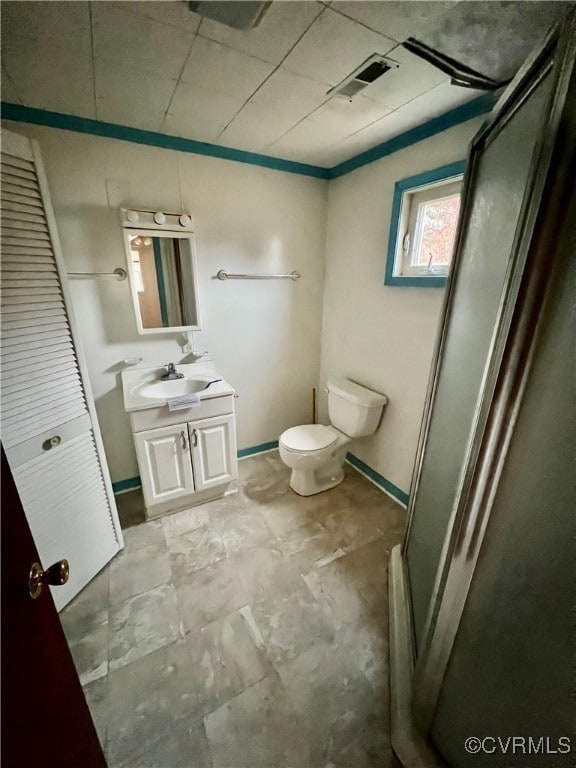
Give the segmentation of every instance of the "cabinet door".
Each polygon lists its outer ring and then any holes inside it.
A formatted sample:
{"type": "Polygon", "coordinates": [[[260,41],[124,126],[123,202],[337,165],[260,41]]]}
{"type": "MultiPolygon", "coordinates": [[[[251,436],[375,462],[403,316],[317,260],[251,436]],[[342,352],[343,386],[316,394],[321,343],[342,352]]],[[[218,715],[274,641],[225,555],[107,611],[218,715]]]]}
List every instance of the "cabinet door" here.
{"type": "Polygon", "coordinates": [[[144,496],[147,507],[156,504],[190,494],[194,492],[194,484],[190,454],[187,423],[151,430],[134,434],[144,496]]]}
{"type": "Polygon", "coordinates": [[[235,433],[234,416],[230,414],[222,416],[201,420],[189,423],[190,438],[196,490],[198,491],[227,483],[237,478],[236,438],[235,433]]]}

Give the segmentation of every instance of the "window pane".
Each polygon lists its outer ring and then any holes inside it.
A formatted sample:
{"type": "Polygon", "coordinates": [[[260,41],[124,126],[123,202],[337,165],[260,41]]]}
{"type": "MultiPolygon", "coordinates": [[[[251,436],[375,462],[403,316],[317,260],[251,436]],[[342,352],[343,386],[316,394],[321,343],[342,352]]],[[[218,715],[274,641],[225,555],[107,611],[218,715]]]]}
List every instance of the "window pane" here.
{"type": "Polygon", "coordinates": [[[450,263],[453,252],[460,206],[460,194],[457,194],[423,203],[419,205],[414,245],[411,256],[411,265],[425,268],[430,266],[447,267],[450,263]]]}

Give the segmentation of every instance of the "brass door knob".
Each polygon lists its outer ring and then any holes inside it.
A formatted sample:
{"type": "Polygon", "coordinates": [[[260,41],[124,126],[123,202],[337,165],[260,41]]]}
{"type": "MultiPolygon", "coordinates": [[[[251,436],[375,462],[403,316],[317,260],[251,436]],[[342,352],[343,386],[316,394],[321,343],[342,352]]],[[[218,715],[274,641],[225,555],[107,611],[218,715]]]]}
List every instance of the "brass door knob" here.
{"type": "Polygon", "coordinates": [[[41,594],[44,585],[51,585],[56,586],[66,584],[69,578],[69,565],[68,560],[64,559],[52,565],[48,569],[43,570],[41,564],[36,561],[31,567],[29,577],[29,591],[30,595],[33,599],[37,599],[41,594]]]}

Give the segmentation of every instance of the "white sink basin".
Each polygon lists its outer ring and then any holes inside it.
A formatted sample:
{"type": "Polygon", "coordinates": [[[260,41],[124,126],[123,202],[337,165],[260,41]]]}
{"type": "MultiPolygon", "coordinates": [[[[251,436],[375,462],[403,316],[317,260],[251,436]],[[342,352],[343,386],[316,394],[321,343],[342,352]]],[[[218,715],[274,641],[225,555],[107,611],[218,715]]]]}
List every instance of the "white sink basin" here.
{"type": "Polygon", "coordinates": [[[184,379],[160,380],[166,369],[162,367],[135,368],[122,371],[122,383],[124,407],[127,412],[149,409],[164,408],[168,399],[197,393],[201,402],[235,394],[234,389],[217,373],[212,364],[202,363],[178,364],[178,371],[184,374],[184,379]]]}
{"type": "Polygon", "coordinates": [[[214,377],[205,376],[207,377],[201,377],[177,379],[162,381],[158,381],[140,384],[131,390],[131,394],[153,400],[165,400],[168,398],[177,397],[194,393],[200,392],[206,389],[207,385],[210,381],[214,381],[214,377]]]}

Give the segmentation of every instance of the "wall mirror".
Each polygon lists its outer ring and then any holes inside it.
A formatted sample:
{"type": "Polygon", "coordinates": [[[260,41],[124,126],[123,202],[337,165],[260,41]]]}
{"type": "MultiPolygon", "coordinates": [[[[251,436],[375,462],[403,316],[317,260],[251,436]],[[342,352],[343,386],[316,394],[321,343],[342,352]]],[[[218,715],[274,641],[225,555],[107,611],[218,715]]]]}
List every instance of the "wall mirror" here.
{"type": "Polygon", "coordinates": [[[158,231],[132,228],[124,231],[126,253],[132,294],[139,333],[143,334],[200,329],[198,286],[196,271],[194,235],[190,232],[158,231]]]}

